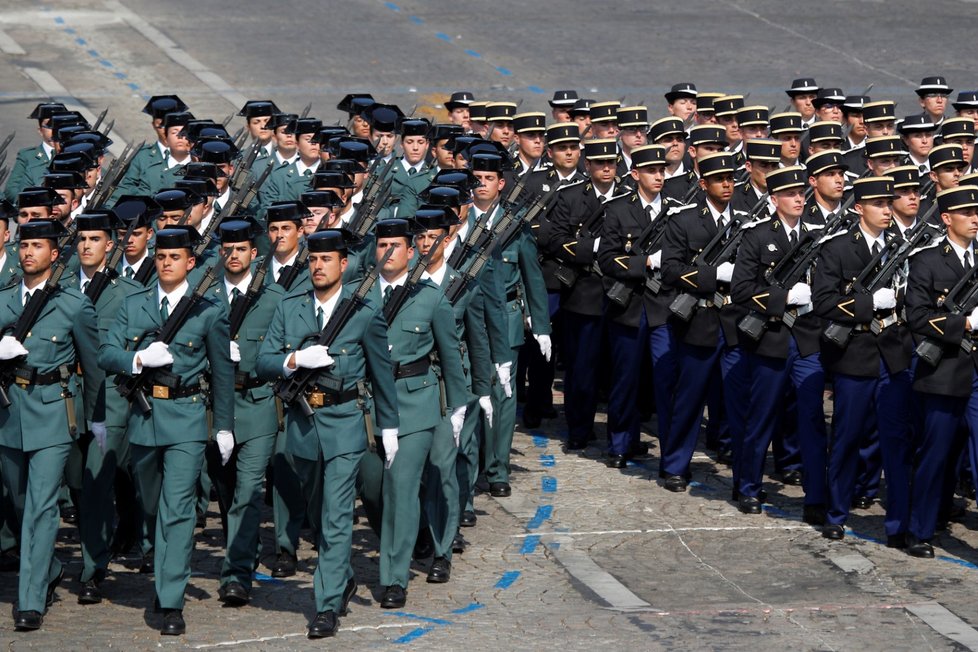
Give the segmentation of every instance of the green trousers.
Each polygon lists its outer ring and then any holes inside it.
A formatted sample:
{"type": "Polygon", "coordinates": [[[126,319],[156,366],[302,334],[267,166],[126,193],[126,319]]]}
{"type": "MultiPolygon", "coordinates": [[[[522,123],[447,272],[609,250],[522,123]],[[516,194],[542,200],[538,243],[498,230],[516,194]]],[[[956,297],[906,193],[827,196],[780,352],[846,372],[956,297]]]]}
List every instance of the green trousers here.
{"type": "Polygon", "coordinates": [[[145,505],[157,505],[154,543],[155,587],[160,607],[164,609],[183,609],[185,591],[191,572],[190,565],[196,516],[197,484],[203,466],[205,442],[197,441],[158,447],[131,445],[135,476],[145,505]]]}
{"type": "Polygon", "coordinates": [[[0,447],[0,465],[4,482],[12,499],[15,516],[21,524],[20,561],[17,610],[45,612],[47,587],[62,571],[62,565],[53,553],[60,521],[60,514],[57,501],[71,444],[64,443],[34,451],[27,452],[7,447],[0,447]]]}
{"type": "Polygon", "coordinates": [[[117,470],[128,468],[130,461],[130,447],[124,428],[109,428],[107,434],[106,447],[103,452],[94,440],[90,442],[86,453],[79,507],[80,514],[79,529],[83,566],[80,581],[85,582],[91,579],[97,571],[106,569],[111,557],[111,545],[116,510],[115,505],[115,485],[117,470]]]}
{"type": "Polygon", "coordinates": [[[294,556],[297,550],[300,530],[306,517],[306,499],[299,480],[293,456],[286,449],[286,433],[282,431],[277,433],[272,461],[273,477],[273,514],[276,545],[279,552],[286,552],[294,556]]]}
{"type": "Polygon", "coordinates": [[[494,422],[491,428],[487,427],[483,444],[484,448],[485,471],[488,483],[508,483],[510,472],[510,453],[516,421],[517,401],[515,387],[517,361],[520,347],[511,348],[510,360],[514,370],[510,381],[512,396],[507,398],[503,392],[501,383],[493,383],[491,396],[494,410],[494,422]]]}
{"type": "Polygon", "coordinates": [[[459,514],[463,511],[474,511],[473,499],[475,492],[475,486],[479,471],[479,457],[480,445],[483,438],[483,428],[489,428],[477,400],[468,406],[457,452],[456,469],[459,505],[459,514]]]}

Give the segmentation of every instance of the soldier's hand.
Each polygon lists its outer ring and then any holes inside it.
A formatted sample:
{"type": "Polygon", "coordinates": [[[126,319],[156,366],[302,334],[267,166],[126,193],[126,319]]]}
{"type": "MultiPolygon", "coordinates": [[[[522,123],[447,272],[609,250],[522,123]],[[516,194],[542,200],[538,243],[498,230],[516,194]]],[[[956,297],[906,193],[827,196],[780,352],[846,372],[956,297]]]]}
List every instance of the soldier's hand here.
{"type": "Polygon", "coordinates": [[[450,417],[455,445],[456,449],[459,447],[461,434],[464,423],[466,412],[466,406],[464,405],[454,409],[450,417]]]}
{"type": "Polygon", "coordinates": [[[657,269],[661,267],[661,250],[660,250],[648,256],[647,261],[647,267],[653,270],[657,269]]]}
{"type": "Polygon", "coordinates": [[[222,466],[227,464],[232,455],[235,444],[233,433],[230,431],[222,430],[217,432],[215,437],[221,457],[222,466]]]}
{"type": "Polygon", "coordinates": [[[534,334],[533,336],[536,341],[537,342],[541,352],[548,363],[551,359],[552,351],[552,342],[550,336],[545,334],[534,334]]]}
{"type": "Polygon", "coordinates": [[[89,429],[93,436],[101,452],[105,453],[107,440],[107,430],[104,422],[92,422],[89,429]]]}
{"type": "Polygon", "coordinates": [[[237,363],[241,361],[240,349],[236,341],[230,341],[230,358],[232,362],[237,363]]]}
{"type": "Polygon", "coordinates": [[[299,350],[294,353],[296,366],[311,369],[327,367],[333,364],[333,359],[328,353],[328,348],[323,345],[314,345],[307,348],[299,350]]]}
{"type": "Polygon", "coordinates": [[[490,428],[492,427],[494,410],[490,396],[482,396],[477,400],[483,412],[490,428]]]}
{"type": "Polygon", "coordinates": [[[387,428],[382,430],[382,439],[385,455],[385,468],[389,469],[393,462],[398,449],[398,428],[387,428]]]}
{"type": "Polygon", "coordinates": [[[734,269],[734,264],[729,261],[722,263],[717,267],[716,278],[718,282],[730,282],[732,278],[732,274],[734,269]]]}
{"type": "Polygon", "coordinates": [[[890,288],[880,288],[873,293],[873,306],[875,310],[883,310],[896,308],[896,294],[894,290],[890,288]]]}
{"type": "Polygon", "coordinates": [[[168,348],[168,345],[162,342],[152,342],[146,349],[139,351],[136,357],[142,367],[154,368],[163,367],[172,364],[174,359],[168,348]]]}
{"type": "Polygon", "coordinates": [[[506,362],[502,364],[496,364],[497,375],[502,387],[503,392],[506,398],[512,398],[511,373],[512,362],[506,362]]]}
{"type": "Polygon", "coordinates": [[[786,303],[789,305],[794,305],[801,306],[811,303],[811,287],[804,283],[798,282],[789,291],[786,303]]]}
{"type": "Polygon", "coordinates": [[[0,339],[0,360],[8,360],[27,355],[29,351],[16,338],[11,335],[6,335],[0,339]]]}

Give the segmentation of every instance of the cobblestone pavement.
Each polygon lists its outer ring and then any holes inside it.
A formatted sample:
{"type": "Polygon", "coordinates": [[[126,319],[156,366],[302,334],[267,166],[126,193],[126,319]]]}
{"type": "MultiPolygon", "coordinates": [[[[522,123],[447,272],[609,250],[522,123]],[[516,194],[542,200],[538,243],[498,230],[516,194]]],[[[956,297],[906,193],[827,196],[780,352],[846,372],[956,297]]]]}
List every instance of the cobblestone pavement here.
{"type": "MultiPolygon", "coordinates": [[[[395,645],[421,649],[593,649],[612,644],[620,649],[960,649],[974,646],[978,634],[970,626],[978,621],[973,585],[978,574],[978,523],[973,512],[940,538],[937,560],[917,560],[881,545],[883,507],[856,512],[844,542],[829,542],[800,520],[801,490],[768,481],[769,502],[761,516],[743,516],[729,500],[730,473],[700,449],[694,460],[694,480],[687,494],[672,494],[658,486],[654,438],[645,433],[653,452],[621,472],[606,468],[596,445],[581,454],[563,452],[559,419],[538,430],[517,432],[513,453],[513,496],[507,499],[477,498],[478,527],[463,530],[471,546],[455,560],[450,584],[425,584],[426,565],[416,563],[405,610],[392,612],[379,609],[376,539],[362,520],[355,532],[355,568],[360,587],[335,643],[359,648],[395,645]]],[[[301,649],[321,646],[305,639],[305,625],[313,613],[311,578],[316,553],[303,541],[299,574],[279,581],[260,574],[250,607],[225,609],[217,599],[221,541],[219,521],[212,510],[205,529],[198,532],[186,612],[188,635],[176,640],[158,636],[160,617],[152,612],[152,579],[138,574],[136,556],[113,562],[101,605],[82,607],[76,603],[80,559],[75,528],[63,527],[57,551],[70,570],[40,632],[16,633],[6,615],[0,622],[0,638],[8,649],[159,648],[301,649]]],[[[4,574],[0,583],[0,603],[11,604],[17,591],[14,575],[4,574]]]]}

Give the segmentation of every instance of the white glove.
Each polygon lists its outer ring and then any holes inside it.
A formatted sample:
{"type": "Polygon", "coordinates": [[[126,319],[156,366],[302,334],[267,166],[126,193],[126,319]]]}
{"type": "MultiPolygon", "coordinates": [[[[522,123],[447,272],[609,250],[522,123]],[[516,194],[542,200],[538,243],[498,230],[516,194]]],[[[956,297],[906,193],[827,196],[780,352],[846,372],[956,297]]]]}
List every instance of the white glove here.
{"type": "Polygon", "coordinates": [[[143,367],[155,368],[162,367],[172,364],[174,361],[173,355],[169,352],[168,345],[162,342],[157,341],[150,344],[146,349],[139,351],[137,355],[143,367]]]}
{"type": "Polygon", "coordinates": [[[385,454],[385,468],[389,469],[393,462],[398,449],[398,428],[390,428],[388,429],[382,429],[382,438],[385,454]]]}
{"type": "Polygon", "coordinates": [[[978,306],[969,314],[968,321],[972,330],[974,331],[978,330],[978,306]]]}
{"type": "Polygon", "coordinates": [[[107,430],[104,422],[92,422],[89,429],[93,436],[100,450],[104,453],[106,448],[107,438],[107,430]]]}
{"type": "Polygon", "coordinates": [[[504,395],[507,399],[512,397],[512,388],[510,384],[511,378],[511,372],[512,362],[505,362],[504,364],[495,364],[498,378],[501,384],[504,395]]]}
{"type": "Polygon", "coordinates": [[[541,335],[535,334],[533,336],[536,341],[537,342],[541,352],[548,363],[551,359],[552,351],[552,344],[550,336],[545,334],[541,335]]]}
{"type": "Polygon", "coordinates": [[[896,294],[894,290],[890,288],[881,288],[873,293],[873,305],[874,309],[882,310],[885,309],[892,309],[896,307],[896,294]]]}
{"type": "Polygon", "coordinates": [[[307,348],[295,351],[295,363],[297,367],[312,369],[327,367],[333,364],[333,359],[328,353],[328,348],[323,345],[314,345],[307,348]]]}
{"type": "Polygon", "coordinates": [[[596,237],[593,244],[593,253],[597,254],[600,244],[600,239],[601,241],[600,235],[597,239],[596,237]]]}
{"type": "Polygon", "coordinates": [[[478,402],[488,422],[489,427],[492,427],[494,409],[492,403],[490,396],[479,397],[478,402]]]}
{"type": "Polygon", "coordinates": [[[8,360],[27,355],[29,351],[16,338],[11,335],[6,335],[0,339],[0,360],[8,360]]]}
{"type": "Polygon", "coordinates": [[[458,449],[460,442],[460,436],[464,423],[466,411],[466,406],[464,405],[454,409],[450,417],[455,445],[458,449]]]}
{"type": "Polygon", "coordinates": [[[661,250],[660,250],[648,256],[648,264],[649,268],[654,270],[661,268],[661,250]]]}
{"type": "Polygon", "coordinates": [[[722,263],[717,267],[716,276],[717,281],[722,282],[729,282],[731,281],[734,268],[734,264],[729,261],[722,263]]]}
{"type": "Polygon", "coordinates": [[[805,305],[811,303],[811,289],[809,285],[799,282],[794,285],[788,292],[787,301],[787,305],[805,305]]]}
{"type": "Polygon", "coordinates": [[[230,431],[222,430],[217,432],[215,437],[221,457],[222,462],[222,466],[227,464],[231,457],[235,444],[233,433],[230,431]]]}
{"type": "Polygon", "coordinates": [[[237,363],[241,361],[240,349],[236,341],[230,341],[230,358],[232,362],[237,363]]]}

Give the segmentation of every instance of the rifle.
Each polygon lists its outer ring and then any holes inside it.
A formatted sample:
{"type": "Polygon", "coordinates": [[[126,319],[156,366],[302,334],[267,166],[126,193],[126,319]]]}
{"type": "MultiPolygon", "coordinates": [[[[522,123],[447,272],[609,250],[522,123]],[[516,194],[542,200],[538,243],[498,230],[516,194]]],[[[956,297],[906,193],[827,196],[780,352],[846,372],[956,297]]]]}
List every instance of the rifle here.
{"type": "MultiPolygon", "coordinates": [[[[325,326],[316,339],[316,344],[328,347],[332,345],[342,330],[360,308],[365,305],[367,295],[376,281],[380,270],[394,251],[389,248],[381,259],[368,273],[352,295],[340,301],[325,326]]],[[[316,369],[298,368],[290,377],[278,381],[274,388],[275,395],[286,405],[296,404],[305,416],[311,417],[315,414],[305,397],[306,389],[320,377],[322,370],[316,369]]],[[[341,386],[336,386],[335,391],[343,390],[341,386]]]]}
{"type": "Polygon", "coordinates": [[[431,260],[433,253],[442,243],[448,234],[441,234],[427,253],[419,259],[411,270],[405,283],[393,289],[389,298],[383,308],[384,317],[388,325],[392,323],[408,298],[420,281],[422,276],[431,260]]]}
{"type": "Polygon", "coordinates": [[[306,106],[301,113],[299,117],[302,119],[307,118],[310,112],[312,107],[312,103],[310,101],[310,103],[306,105],[306,106]]]}
{"type": "MultiPolygon", "coordinates": [[[[592,231],[604,213],[606,205],[611,199],[607,201],[601,201],[597,207],[589,214],[585,218],[581,223],[575,235],[579,238],[584,237],[585,239],[593,237],[592,231]]],[[[568,287],[572,287],[579,277],[582,272],[575,267],[565,265],[561,263],[555,270],[554,275],[563,286],[568,287]]],[[[596,261],[593,261],[591,266],[590,271],[600,276],[602,275],[596,261]]],[[[568,247],[569,243],[563,245],[564,250],[570,253],[568,247]]]]}
{"type": "Polygon", "coordinates": [[[93,193],[91,205],[93,209],[101,207],[111,196],[121,181],[127,174],[136,156],[145,144],[145,140],[136,146],[127,145],[119,159],[116,160],[117,165],[113,166],[111,181],[108,181],[108,175],[104,176],[98,184],[104,184],[100,191],[98,185],[93,193]]]}
{"type": "MultiPolygon", "coordinates": [[[[230,330],[230,339],[234,340],[240,329],[247,314],[262,288],[270,266],[273,255],[268,255],[257,268],[245,294],[232,301],[229,318],[230,330]]],[[[273,250],[278,243],[279,239],[272,245],[273,250]]]]}
{"type": "MultiPolygon", "coordinates": [[[[938,305],[948,307],[950,314],[955,315],[968,314],[978,306],[978,283],[975,283],[978,265],[974,265],[955,285],[938,305]],[[964,293],[959,299],[958,295],[964,293]]],[[[929,337],[925,337],[916,348],[917,356],[933,367],[937,366],[943,358],[944,352],[942,343],[929,337]]],[[[958,344],[962,350],[970,354],[973,346],[971,333],[965,333],[958,344]]]]}
{"type": "MultiPolygon", "coordinates": [[[[636,238],[638,255],[647,256],[655,251],[665,232],[666,223],[673,212],[670,210],[650,222],[636,238]]],[[[608,298],[623,309],[627,308],[632,296],[632,291],[624,281],[616,280],[606,293],[608,298]]],[[[658,294],[661,288],[661,271],[657,270],[647,271],[644,286],[653,294],[658,294]]]]}
{"type": "Polygon", "coordinates": [[[505,198],[500,197],[487,208],[476,222],[463,243],[453,251],[448,261],[449,265],[456,269],[473,249],[486,243],[489,231],[488,222],[500,203],[506,204],[507,208],[501,219],[505,219],[505,213],[522,210],[523,204],[514,209],[514,205],[524,189],[524,183],[521,179],[505,198]]]}
{"type": "Polygon", "coordinates": [[[6,180],[9,173],[9,169],[5,166],[1,168],[0,169],[0,184],[4,183],[6,180]]]}
{"type": "Polygon", "coordinates": [[[13,132],[4,138],[4,140],[0,144],[0,153],[5,154],[7,149],[14,138],[17,132],[13,132]]]}
{"type": "MultiPolygon", "coordinates": [[[[261,147],[260,141],[255,141],[247,154],[241,164],[236,166],[231,176],[228,180],[228,185],[237,192],[239,186],[246,171],[250,171],[261,147]]],[[[274,167],[270,165],[268,167],[274,167]]]]}
{"type": "MultiPolygon", "coordinates": [[[[185,323],[194,307],[201,301],[223,267],[227,257],[226,253],[220,257],[216,263],[207,270],[190,295],[182,297],[169,315],[166,321],[158,331],[155,340],[168,345],[174,340],[179,330],[185,323]]],[[[168,386],[178,385],[180,381],[179,375],[161,368],[144,368],[142,372],[131,376],[120,376],[117,380],[117,391],[144,415],[152,414],[152,406],[145,394],[155,379],[168,386]]]]}
{"type": "Polygon", "coordinates": [[[94,306],[109,283],[119,276],[116,268],[123,255],[135,229],[138,220],[132,219],[124,235],[114,249],[103,267],[94,274],[85,291],[86,296],[90,299],[94,306]]]}
{"type": "MultiPolygon", "coordinates": [[[[783,289],[789,289],[807,273],[819,252],[822,245],[837,234],[840,229],[844,229],[849,225],[846,212],[851,201],[847,201],[833,214],[822,229],[823,234],[820,238],[799,239],[798,243],[782,257],[778,263],[765,271],[764,278],[774,286],[783,289]]],[[[738,331],[758,342],[768,327],[769,322],[767,318],[756,311],[752,310],[737,323],[738,331]]],[[[793,309],[784,313],[781,320],[788,328],[792,327],[798,315],[797,310],[793,309]]]]}
{"type": "Polygon", "coordinates": [[[108,107],[106,107],[97,117],[96,121],[92,124],[91,131],[98,131],[108,112],[108,107]]]}
{"type": "Polygon", "coordinates": [[[114,119],[110,121],[109,122],[102,133],[107,136],[109,135],[114,127],[115,121],[114,119]]]}
{"type": "MultiPolygon", "coordinates": [[[[888,285],[892,277],[903,265],[914,249],[927,244],[939,233],[922,222],[915,227],[914,232],[908,232],[908,239],[892,238],[890,242],[876,254],[853,281],[848,284],[845,293],[857,292],[861,294],[870,294],[888,285]],[[882,261],[885,255],[888,261],[870,278],[873,272],[882,261]]],[[[823,332],[823,338],[841,348],[845,348],[849,341],[854,327],[831,321],[823,332]]],[[[871,331],[878,335],[882,330],[882,321],[874,319],[871,323],[871,331]]]]}
{"type": "MultiPolygon", "coordinates": [[[[70,241],[64,245],[58,242],[59,256],[52,268],[50,276],[40,288],[33,291],[21,314],[13,324],[4,328],[0,334],[12,336],[20,342],[24,342],[28,334],[33,328],[50,298],[58,291],[60,280],[67,268],[73,249],[70,245],[73,240],[73,235],[70,241]],[[61,250],[66,246],[70,247],[62,255],[61,250]]],[[[11,403],[7,390],[15,381],[19,358],[0,362],[0,407],[9,408],[11,403]]]]}
{"type": "Polygon", "coordinates": [[[232,113],[227,115],[221,124],[226,128],[228,126],[235,116],[235,115],[236,114],[232,113]]]}
{"type": "Polygon", "coordinates": [[[366,200],[357,206],[355,213],[347,227],[356,238],[362,240],[371,229],[375,221],[380,210],[389,198],[391,193],[391,189],[392,179],[387,179],[379,188],[378,192],[369,200],[366,200]]]}

